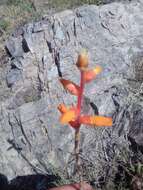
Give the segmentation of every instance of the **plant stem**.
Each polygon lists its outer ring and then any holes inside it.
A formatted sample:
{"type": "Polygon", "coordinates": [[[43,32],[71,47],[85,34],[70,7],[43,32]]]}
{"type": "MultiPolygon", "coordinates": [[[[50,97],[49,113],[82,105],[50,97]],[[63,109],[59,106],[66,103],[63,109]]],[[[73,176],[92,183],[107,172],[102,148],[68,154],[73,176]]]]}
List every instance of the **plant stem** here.
{"type": "Polygon", "coordinates": [[[76,171],[79,171],[80,167],[79,153],[79,149],[80,135],[80,127],[78,127],[75,131],[75,152],[76,166],[76,171]]]}
{"type": "Polygon", "coordinates": [[[80,71],[81,73],[80,86],[80,92],[78,98],[77,104],[78,116],[79,117],[81,112],[81,108],[83,96],[84,86],[85,83],[84,78],[84,71],[80,71]]]}
{"type": "Polygon", "coordinates": [[[84,86],[84,71],[81,71],[80,87],[80,90],[77,102],[77,108],[78,112],[77,123],[77,128],[75,130],[75,152],[76,166],[76,170],[79,174],[80,179],[80,183],[82,180],[81,170],[80,159],[79,155],[80,143],[80,124],[78,120],[79,120],[79,117],[81,113],[81,108],[83,96],[84,86]]]}

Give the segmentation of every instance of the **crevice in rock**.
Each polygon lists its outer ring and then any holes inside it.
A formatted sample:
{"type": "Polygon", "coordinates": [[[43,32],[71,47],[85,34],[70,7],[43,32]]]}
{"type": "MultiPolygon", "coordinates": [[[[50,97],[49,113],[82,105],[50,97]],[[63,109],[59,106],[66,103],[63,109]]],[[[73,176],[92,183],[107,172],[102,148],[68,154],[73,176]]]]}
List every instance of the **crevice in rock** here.
{"type": "Polygon", "coordinates": [[[23,37],[22,43],[22,47],[24,52],[26,53],[30,51],[30,50],[25,39],[23,37]]]}
{"type": "Polygon", "coordinates": [[[60,64],[60,56],[59,52],[55,51],[54,52],[54,61],[57,68],[58,73],[59,77],[62,77],[62,74],[60,64]]]}
{"type": "Polygon", "coordinates": [[[92,102],[90,102],[90,106],[91,106],[93,110],[95,115],[99,115],[98,107],[92,102]]]}
{"type": "Polygon", "coordinates": [[[12,63],[11,65],[11,69],[16,69],[17,68],[15,64],[12,63]]]}
{"type": "Polygon", "coordinates": [[[75,18],[73,24],[74,32],[74,36],[77,37],[76,27],[75,18]]]}
{"type": "Polygon", "coordinates": [[[118,94],[114,93],[113,92],[112,96],[111,96],[114,104],[117,112],[119,111],[120,105],[118,102],[116,97],[118,97],[118,94]]]}
{"type": "Polygon", "coordinates": [[[7,55],[12,58],[12,55],[6,46],[5,45],[5,50],[7,55]]]}
{"type": "Polygon", "coordinates": [[[12,149],[16,150],[18,154],[19,153],[22,151],[22,148],[16,143],[14,139],[8,139],[7,141],[10,145],[10,147],[8,147],[7,151],[10,151],[12,149]]]}
{"type": "Polygon", "coordinates": [[[50,53],[52,53],[53,52],[52,47],[52,46],[51,42],[47,41],[46,40],[48,48],[50,53]]]}

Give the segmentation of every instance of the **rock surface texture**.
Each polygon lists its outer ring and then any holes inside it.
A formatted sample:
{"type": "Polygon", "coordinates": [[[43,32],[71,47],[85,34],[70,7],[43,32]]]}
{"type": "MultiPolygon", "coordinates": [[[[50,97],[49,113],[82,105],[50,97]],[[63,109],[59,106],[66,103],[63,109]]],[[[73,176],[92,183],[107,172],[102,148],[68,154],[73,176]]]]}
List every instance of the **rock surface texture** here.
{"type": "Polygon", "coordinates": [[[28,24],[14,32],[9,38],[6,43],[6,49],[9,55],[9,59],[5,65],[0,67],[0,169],[1,172],[10,178],[20,175],[32,174],[36,172],[46,173],[51,166],[60,167],[64,170],[68,166],[71,173],[71,171],[74,143],[74,130],[69,127],[60,125],[58,121],[59,115],[57,109],[57,105],[62,102],[69,104],[74,103],[76,99],[65,92],[58,79],[62,76],[77,83],[79,82],[79,73],[75,65],[78,53],[83,48],[88,49],[90,60],[90,66],[100,65],[103,69],[103,71],[94,82],[86,86],[83,110],[87,113],[94,113],[93,104],[97,105],[99,114],[113,117],[114,123],[112,128],[91,128],[83,126],[81,130],[81,154],[83,159],[88,161],[94,165],[98,175],[101,168],[101,160],[106,158],[109,162],[118,153],[117,147],[125,146],[127,142],[127,137],[131,137],[138,145],[143,146],[143,85],[142,87],[143,76],[143,0],[124,3],[113,3],[101,6],[83,6],[72,11],[68,10],[51,16],[45,16],[41,21],[28,24]]]}

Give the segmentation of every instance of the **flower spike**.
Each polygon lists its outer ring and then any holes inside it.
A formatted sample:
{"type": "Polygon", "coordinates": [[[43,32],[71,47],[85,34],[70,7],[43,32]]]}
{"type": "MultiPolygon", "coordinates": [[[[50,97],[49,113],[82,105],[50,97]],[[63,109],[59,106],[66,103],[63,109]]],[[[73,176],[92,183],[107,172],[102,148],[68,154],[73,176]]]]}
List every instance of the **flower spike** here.
{"type": "Polygon", "coordinates": [[[73,95],[78,96],[79,94],[80,87],[74,83],[69,80],[63,79],[64,78],[60,79],[60,81],[65,89],[66,90],[67,90],[73,95]]]}
{"type": "Polygon", "coordinates": [[[89,125],[94,127],[99,126],[112,126],[112,118],[108,117],[100,116],[94,115],[96,116],[81,115],[82,111],[82,106],[84,91],[85,84],[91,81],[97,77],[95,76],[101,72],[101,67],[97,66],[93,69],[88,69],[88,66],[89,62],[87,52],[81,52],[83,53],[79,54],[78,59],[76,65],[79,69],[80,73],[80,86],[79,86],[72,82],[68,80],[61,78],[60,81],[66,90],[67,90],[72,94],[77,96],[77,103],[76,107],[71,106],[73,107],[69,108],[65,106],[67,105],[61,104],[57,107],[61,113],[60,122],[63,124],[68,124],[75,129],[75,150],[74,148],[75,153],[76,165],[77,166],[76,170],[78,171],[81,167],[79,167],[80,165],[80,159],[79,155],[80,145],[80,128],[82,124],[89,125]]]}

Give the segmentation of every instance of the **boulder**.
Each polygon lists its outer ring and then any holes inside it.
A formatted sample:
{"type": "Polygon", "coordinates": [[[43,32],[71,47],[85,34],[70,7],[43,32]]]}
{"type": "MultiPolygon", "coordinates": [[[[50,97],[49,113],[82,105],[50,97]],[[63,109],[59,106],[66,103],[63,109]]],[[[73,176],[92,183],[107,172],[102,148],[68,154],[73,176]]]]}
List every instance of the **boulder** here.
{"type": "Polygon", "coordinates": [[[74,130],[67,125],[63,126],[59,123],[59,114],[57,110],[58,103],[64,102],[69,105],[76,102],[76,98],[68,94],[64,90],[59,82],[59,77],[63,76],[64,78],[69,79],[77,83],[79,82],[79,72],[75,65],[78,53],[84,48],[88,49],[90,60],[90,68],[99,65],[103,68],[103,72],[99,75],[95,81],[87,85],[85,91],[85,99],[83,109],[89,114],[94,114],[95,111],[91,105],[96,105],[99,114],[112,117],[114,122],[112,128],[91,128],[85,125],[81,129],[81,156],[86,162],[89,170],[90,166],[89,161],[94,167],[94,178],[97,177],[102,165],[101,160],[111,161],[118,152],[117,146],[124,147],[128,146],[128,136],[135,140],[137,144],[142,146],[143,137],[142,132],[143,125],[142,120],[143,105],[142,100],[142,80],[139,80],[138,74],[141,76],[141,71],[138,67],[142,68],[143,28],[143,10],[142,1],[135,1],[128,3],[115,3],[99,6],[93,5],[80,7],[74,10],[67,10],[51,16],[44,16],[40,22],[26,24],[22,29],[23,33],[17,33],[15,37],[11,36],[6,43],[6,47],[12,58],[11,63],[11,68],[6,77],[8,87],[11,87],[11,96],[0,102],[0,170],[7,176],[11,178],[17,175],[21,175],[32,174],[36,172],[47,173],[49,167],[53,166],[59,168],[64,172],[68,165],[67,172],[71,175],[73,166],[74,130]],[[24,99],[28,96],[28,102],[24,99]],[[29,92],[30,88],[34,93],[29,92]]]}

